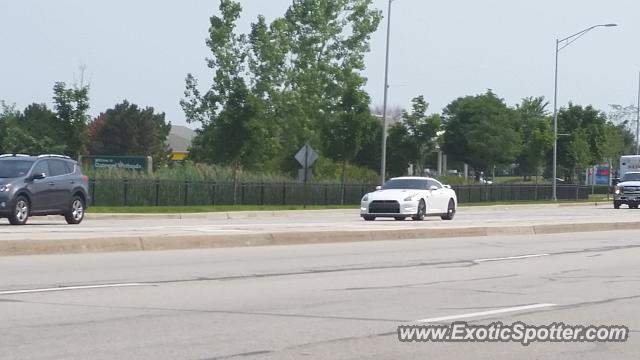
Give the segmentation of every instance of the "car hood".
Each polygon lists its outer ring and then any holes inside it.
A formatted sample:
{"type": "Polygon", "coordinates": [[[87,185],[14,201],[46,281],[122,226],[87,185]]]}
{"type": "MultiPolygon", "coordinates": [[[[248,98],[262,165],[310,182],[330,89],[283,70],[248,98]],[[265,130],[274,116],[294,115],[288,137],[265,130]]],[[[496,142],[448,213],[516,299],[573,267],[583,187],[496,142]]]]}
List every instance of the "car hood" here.
{"type": "Polygon", "coordinates": [[[0,178],[0,185],[5,185],[9,184],[14,183],[17,178],[0,178]]]}
{"type": "Polygon", "coordinates": [[[429,193],[425,190],[407,189],[388,189],[386,190],[379,190],[375,192],[369,193],[369,201],[378,200],[394,200],[401,201],[410,196],[417,193],[424,192],[429,193]]]}
{"type": "Polygon", "coordinates": [[[616,185],[619,187],[640,187],[640,181],[624,181],[626,182],[621,182],[616,185]]]}

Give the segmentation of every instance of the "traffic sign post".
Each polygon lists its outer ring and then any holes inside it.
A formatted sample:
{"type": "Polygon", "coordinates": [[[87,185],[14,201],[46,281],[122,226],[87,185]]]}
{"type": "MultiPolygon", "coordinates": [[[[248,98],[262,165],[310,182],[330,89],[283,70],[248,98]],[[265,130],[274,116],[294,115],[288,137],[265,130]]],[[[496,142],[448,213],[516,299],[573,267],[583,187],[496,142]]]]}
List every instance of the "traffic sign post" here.
{"type": "Polygon", "coordinates": [[[307,191],[306,186],[309,178],[308,173],[309,169],[318,158],[319,157],[316,151],[307,144],[306,144],[296,153],[295,158],[303,167],[303,208],[306,208],[306,203],[307,191]]]}

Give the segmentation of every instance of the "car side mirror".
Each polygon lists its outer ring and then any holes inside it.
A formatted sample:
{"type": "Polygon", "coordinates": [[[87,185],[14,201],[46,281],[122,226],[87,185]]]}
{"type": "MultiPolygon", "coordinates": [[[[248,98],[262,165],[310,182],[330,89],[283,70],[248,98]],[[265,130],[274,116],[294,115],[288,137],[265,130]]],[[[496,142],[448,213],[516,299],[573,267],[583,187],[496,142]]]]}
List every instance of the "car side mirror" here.
{"type": "Polygon", "coordinates": [[[429,189],[432,191],[434,190],[438,190],[438,186],[434,185],[431,185],[429,189]]]}
{"type": "Polygon", "coordinates": [[[376,192],[377,191],[381,190],[383,188],[380,186],[376,186],[375,190],[376,188],[376,192]]]}
{"type": "Polygon", "coordinates": [[[451,186],[449,185],[443,185],[443,187],[447,189],[451,189],[451,186]]]}
{"type": "Polygon", "coordinates": [[[45,173],[36,173],[31,176],[32,181],[33,180],[39,180],[47,178],[45,173]]]}

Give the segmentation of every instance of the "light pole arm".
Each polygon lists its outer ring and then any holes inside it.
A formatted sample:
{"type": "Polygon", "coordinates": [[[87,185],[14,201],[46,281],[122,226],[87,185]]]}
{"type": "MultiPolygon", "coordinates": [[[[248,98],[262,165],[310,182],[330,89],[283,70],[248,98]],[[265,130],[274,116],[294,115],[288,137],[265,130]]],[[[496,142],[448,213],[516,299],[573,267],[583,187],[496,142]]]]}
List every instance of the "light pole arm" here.
{"type": "Polygon", "coordinates": [[[561,43],[567,42],[561,46],[557,47],[557,51],[559,51],[563,49],[572,43],[577,40],[588,32],[596,28],[601,27],[610,27],[617,26],[617,24],[613,24],[612,23],[608,24],[600,24],[589,27],[569,36],[566,37],[562,39],[557,40],[558,45],[561,43]]]}

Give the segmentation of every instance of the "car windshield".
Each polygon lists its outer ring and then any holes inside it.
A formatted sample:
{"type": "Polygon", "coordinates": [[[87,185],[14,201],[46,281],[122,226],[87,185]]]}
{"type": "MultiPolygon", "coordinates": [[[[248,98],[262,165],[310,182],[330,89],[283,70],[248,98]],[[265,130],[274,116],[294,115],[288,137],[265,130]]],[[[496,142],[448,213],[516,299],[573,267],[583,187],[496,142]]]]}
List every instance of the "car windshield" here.
{"type": "Polygon", "coordinates": [[[382,189],[423,189],[421,190],[427,189],[427,181],[422,179],[392,179],[383,185],[382,189]]]}
{"type": "Polygon", "coordinates": [[[33,161],[29,160],[18,160],[0,159],[0,178],[13,178],[20,177],[26,175],[33,164],[33,161]]]}
{"type": "Polygon", "coordinates": [[[623,182],[626,181],[640,181],[640,173],[626,173],[623,177],[623,182]]]}

